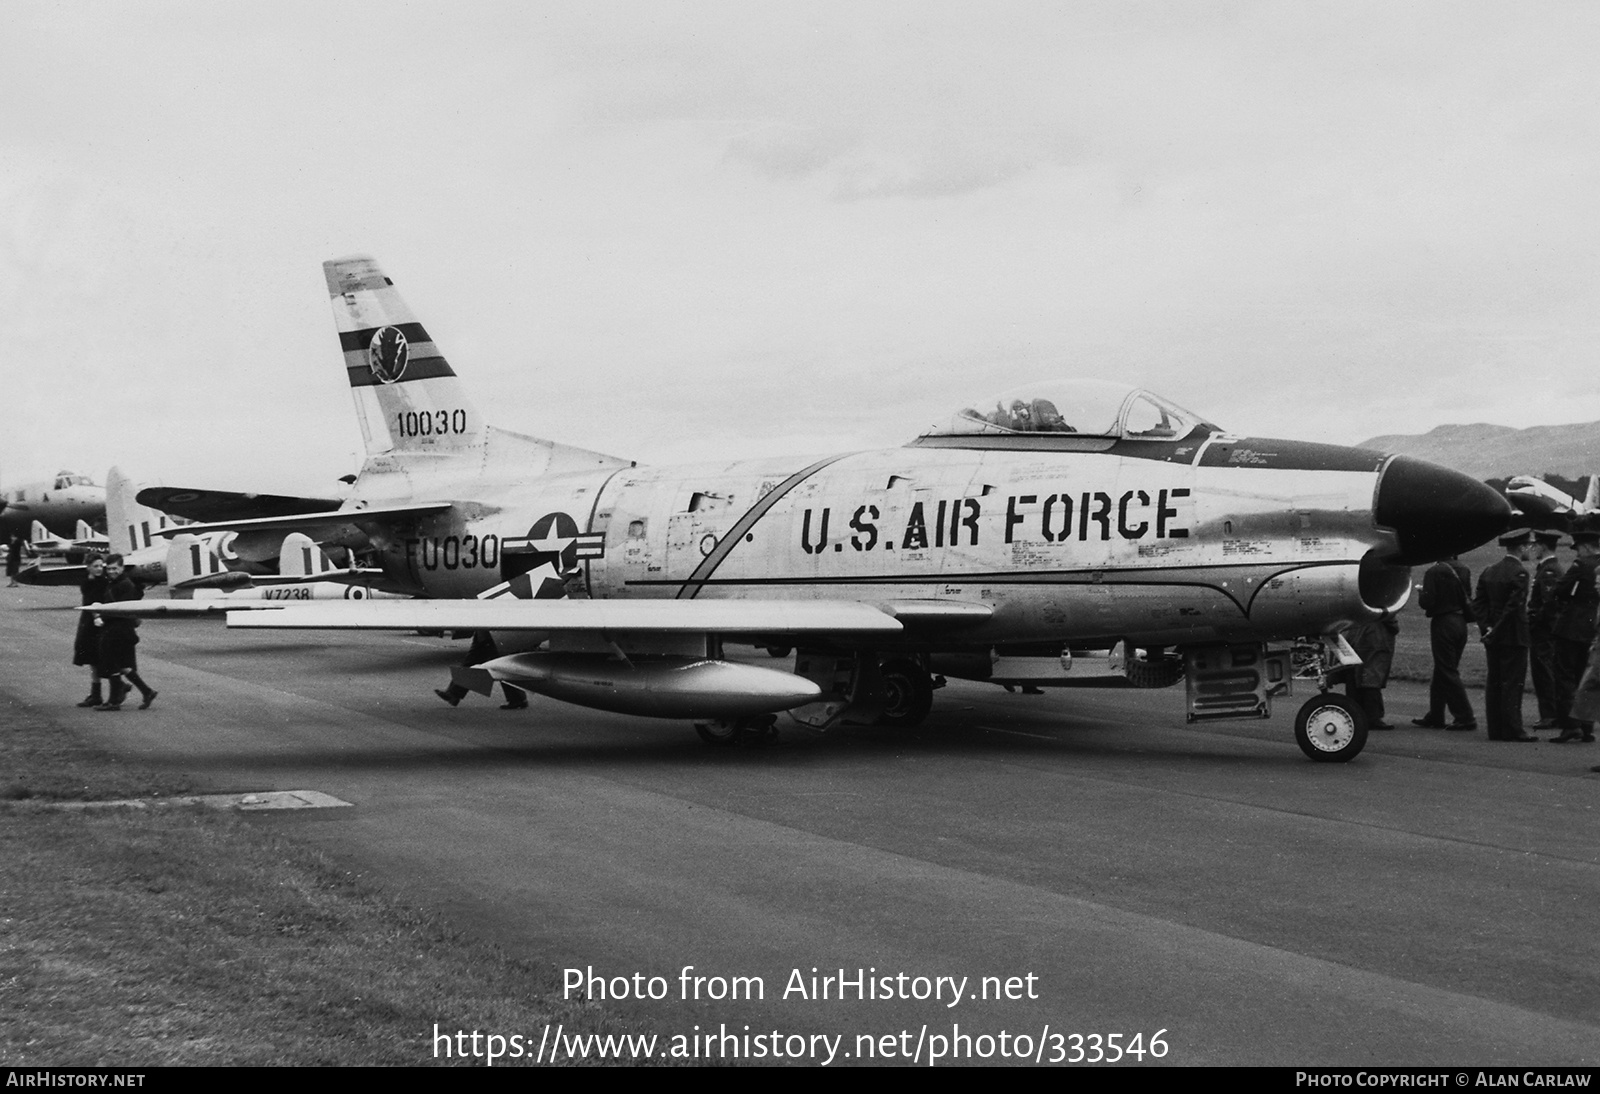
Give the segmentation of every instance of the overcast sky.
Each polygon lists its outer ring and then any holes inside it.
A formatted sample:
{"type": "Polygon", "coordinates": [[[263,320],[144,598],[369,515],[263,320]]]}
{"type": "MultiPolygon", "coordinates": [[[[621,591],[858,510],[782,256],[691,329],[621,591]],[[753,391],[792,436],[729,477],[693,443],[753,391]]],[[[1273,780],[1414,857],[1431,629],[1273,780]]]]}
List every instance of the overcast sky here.
{"type": "Polygon", "coordinates": [[[101,480],[112,463],[146,481],[320,492],[356,467],[359,442],[319,263],[351,252],[375,254],[496,424],[651,462],[895,445],[981,396],[1043,376],[1132,379],[1236,431],[1342,442],[1475,420],[1522,426],[1599,419],[1600,5],[1581,3],[594,3],[7,3],[0,5],[0,482],[17,483],[70,466],[101,480]]]}

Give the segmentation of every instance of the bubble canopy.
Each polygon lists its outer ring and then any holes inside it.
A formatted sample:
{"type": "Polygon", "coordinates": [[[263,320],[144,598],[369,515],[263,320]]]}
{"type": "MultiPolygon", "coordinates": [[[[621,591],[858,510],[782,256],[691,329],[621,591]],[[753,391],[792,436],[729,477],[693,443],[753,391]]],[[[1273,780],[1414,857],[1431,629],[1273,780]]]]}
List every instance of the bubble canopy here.
{"type": "Polygon", "coordinates": [[[1017,387],[956,413],[923,433],[922,437],[991,436],[1047,434],[1156,440],[1178,440],[1199,430],[1208,433],[1218,428],[1196,415],[1148,391],[1112,381],[1078,379],[1045,381],[1017,387]]]}

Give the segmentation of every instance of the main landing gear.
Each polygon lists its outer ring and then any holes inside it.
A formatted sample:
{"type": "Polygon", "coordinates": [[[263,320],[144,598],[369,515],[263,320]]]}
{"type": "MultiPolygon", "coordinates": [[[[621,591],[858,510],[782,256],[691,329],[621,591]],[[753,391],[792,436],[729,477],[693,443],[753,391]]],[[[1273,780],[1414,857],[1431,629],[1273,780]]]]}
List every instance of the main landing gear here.
{"type": "Polygon", "coordinates": [[[914,660],[903,658],[896,658],[883,663],[880,670],[887,693],[887,702],[877,721],[879,725],[902,729],[914,728],[922,723],[931,710],[934,686],[930,673],[914,660]]]}
{"type": "Polygon", "coordinates": [[[729,747],[738,744],[764,746],[777,742],[778,732],[775,715],[765,714],[755,716],[694,723],[695,731],[706,744],[719,747],[729,747]]]}

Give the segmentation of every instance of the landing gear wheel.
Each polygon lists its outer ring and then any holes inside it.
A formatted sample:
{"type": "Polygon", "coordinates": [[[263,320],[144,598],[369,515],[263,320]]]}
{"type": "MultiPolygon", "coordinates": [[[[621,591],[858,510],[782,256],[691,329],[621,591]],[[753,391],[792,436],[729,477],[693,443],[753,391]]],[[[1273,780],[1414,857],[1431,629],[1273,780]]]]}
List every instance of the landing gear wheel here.
{"type": "Polygon", "coordinates": [[[770,657],[780,659],[788,657],[792,652],[792,647],[784,646],[768,646],[764,648],[770,657]]]}
{"type": "Polygon", "coordinates": [[[739,744],[761,747],[771,745],[777,741],[779,734],[776,723],[776,716],[768,714],[748,717],[694,723],[695,731],[706,744],[718,747],[727,747],[739,744]]]}
{"type": "Polygon", "coordinates": [[[883,664],[880,671],[888,694],[887,704],[876,722],[884,726],[907,729],[920,725],[930,712],[934,688],[929,674],[917,662],[907,659],[894,659],[883,664]]]}
{"type": "Polygon", "coordinates": [[[694,724],[695,731],[705,744],[717,747],[729,747],[738,742],[739,730],[737,722],[733,720],[720,720],[713,722],[698,722],[694,724]]]}
{"type": "Polygon", "coordinates": [[[741,735],[741,742],[749,746],[766,747],[776,744],[779,736],[775,715],[764,715],[742,720],[741,735]]]}
{"type": "Polygon", "coordinates": [[[1324,692],[1308,701],[1300,708],[1295,720],[1295,734],[1298,745],[1311,760],[1318,762],[1348,762],[1362,751],[1368,736],[1367,718],[1361,708],[1349,698],[1324,692]]]}

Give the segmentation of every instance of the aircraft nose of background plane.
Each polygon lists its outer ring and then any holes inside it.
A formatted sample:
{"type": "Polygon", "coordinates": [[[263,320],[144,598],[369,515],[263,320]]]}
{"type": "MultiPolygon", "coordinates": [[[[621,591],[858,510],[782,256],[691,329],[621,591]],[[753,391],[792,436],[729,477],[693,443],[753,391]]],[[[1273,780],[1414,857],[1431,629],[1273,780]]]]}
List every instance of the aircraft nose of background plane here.
{"type": "Polygon", "coordinates": [[[1431,562],[1470,550],[1503,533],[1512,523],[1513,511],[1506,499],[1487,485],[1464,474],[1404,455],[1395,457],[1384,467],[1376,492],[1374,524],[1395,531],[1400,552],[1391,561],[1408,566],[1431,562]]]}

